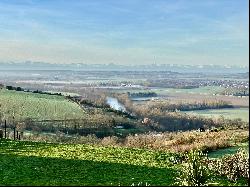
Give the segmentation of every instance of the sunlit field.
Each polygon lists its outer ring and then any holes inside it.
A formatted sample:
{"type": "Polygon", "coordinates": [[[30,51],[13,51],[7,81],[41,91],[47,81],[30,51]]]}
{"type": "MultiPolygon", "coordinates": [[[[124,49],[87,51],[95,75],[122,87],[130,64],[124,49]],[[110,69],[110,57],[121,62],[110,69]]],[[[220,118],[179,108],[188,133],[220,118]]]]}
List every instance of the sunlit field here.
{"type": "MultiPolygon", "coordinates": [[[[95,185],[116,186],[120,185],[133,186],[153,186],[157,185],[164,186],[169,186],[174,184],[177,173],[181,165],[173,163],[173,154],[159,151],[152,151],[144,149],[133,149],[113,147],[103,147],[87,145],[57,144],[48,143],[28,142],[22,141],[18,142],[6,140],[0,140],[0,172],[0,185],[57,185],[61,186],[68,185],[95,185]]],[[[218,185],[246,185],[245,181],[236,183],[228,181],[225,177],[217,176],[213,176],[213,181],[218,185]]]]}
{"type": "Polygon", "coordinates": [[[228,109],[220,109],[204,110],[186,111],[185,112],[185,113],[195,115],[199,115],[207,117],[214,117],[218,118],[222,116],[225,118],[230,119],[234,119],[239,118],[243,120],[248,122],[249,120],[249,108],[232,108],[228,109]]]}
{"type": "Polygon", "coordinates": [[[12,120],[14,115],[14,120],[23,120],[27,118],[35,119],[40,120],[47,120],[68,119],[72,119],[77,118],[75,119],[83,118],[85,114],[84,110],[82,110],[80,106],[73,102],[67,99],[63,96],[51,95],[31,93],[5,90],[0,90],[0,115],[4,118],[2,119],[7,119],[12,120]]]}

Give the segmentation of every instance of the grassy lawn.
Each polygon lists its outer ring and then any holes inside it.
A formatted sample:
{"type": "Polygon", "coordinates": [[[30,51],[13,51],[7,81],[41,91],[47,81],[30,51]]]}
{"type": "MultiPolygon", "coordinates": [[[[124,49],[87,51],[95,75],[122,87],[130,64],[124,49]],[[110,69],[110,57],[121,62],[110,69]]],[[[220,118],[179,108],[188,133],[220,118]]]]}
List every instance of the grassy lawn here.
{"type": "Polygon", "coordinates": [[[136,166],[127,164],[123,164],[82,160],[72,159],[37,157],[6,155],[1,155],[0,161],[4,163],[1,166],[5,173],[0,184],[1,185],[107,185],[132,185],[133,183],[137,184],[141,182],[145,185],[147,183],[157,185],[170,185],[173,181],[173,170],[168,168],[164,169],[160,168],[151,168],[143,166],[136,166]],[[19,163],[22,167],[17,167],[19,163]],[[8,168],[7,171],[3,168],[8,168]]]}
{"type": "Polygon", "coordinates": [[[2,141],[0,147],[0,185],[85,185],[131,185],[140,183],[154,185],[169,185],[173,183],[176,170],[171,167],[166,167],[168,164],[157,158],[162,154],[150,151],[146,151],[138,149],[109,148],[86,145],[77,145],[53,144],[25,142],[2,141]]]}
{"type": "MultiPolygon", "coordinates": [[[[0,140],[0,185],[87,185],[136,185],[156,185],[169,186],[174,184],[176,172],[181,165],[173,165],[169,159],[172,155],[164,152],[153,151],[142,149],[135,149],[112,147],[104,147],[87,145],[71,144],[59,144],[17,141],[4,140],[0,140]]],[[[236,183],[232,183],[228,181],[223,177],[214,176],[213,181],[219,183],[216,185],[238,185],[243,184],[240,182],[236,183]]]]}
{"type": "Polygon", "coordinates": [[[85,113],[78,105],[64,98],[64,96],[50,95],[34,93],[24,92],[11,91],[7,90],[0,90],[0,114],[6,119],[12,120],[13,114],[14,114],[16,120],[23,120],[29,118],[41,120],[47,119],[51,120],[56,119],[64,119],[66,118],[71,119],[75,118],[79,119],[84,117],[85,113]]]}

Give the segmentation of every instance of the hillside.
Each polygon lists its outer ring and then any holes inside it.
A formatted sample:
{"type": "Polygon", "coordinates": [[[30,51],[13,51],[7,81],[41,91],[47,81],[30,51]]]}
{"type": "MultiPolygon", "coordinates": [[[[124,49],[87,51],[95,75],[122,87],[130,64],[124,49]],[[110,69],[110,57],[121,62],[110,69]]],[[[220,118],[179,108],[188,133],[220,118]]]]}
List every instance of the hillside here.
{"type": "Polygon", "coordinates": [[[27,92],[19,92],[10,90],[0,89],[0,115],[2,118],[12,120],[13,114],[16,121],[23,120],[29,118],[39,120],[47,120],[70,119],[77,119],[84,118],[85,113],[80,106],[75,103],[71,101],[66,99],[64,96],[43,94],[27,92]]]}
{"type": "Polygon", "coordinates": [[[12,132],[14,134],[13,130],[15,126],[19,132],[29,131],[22,134],[21,139],[30,138],[30,134],[43,132],[54,133],[59,133],[75,135],[83,135],[94,134],[100,137],[113,135],[124,136],[127,134],[148,131],[147,127],[140,126],[140,125],[137,119],[133,119],[129,116],[105,106],[97,106],[92,103],[81,103],[81,105],[71,99],[57,93],[54,95],[50,95],[50,93],[44,92],[37,93],[2,89],[0,91],[0,127],[4,128],[4,122],[6,119],[7,125],[7,138],[13,138],[12,132]],[[116,128],[116,126],[121,127],[123,129],[116,128]]]}

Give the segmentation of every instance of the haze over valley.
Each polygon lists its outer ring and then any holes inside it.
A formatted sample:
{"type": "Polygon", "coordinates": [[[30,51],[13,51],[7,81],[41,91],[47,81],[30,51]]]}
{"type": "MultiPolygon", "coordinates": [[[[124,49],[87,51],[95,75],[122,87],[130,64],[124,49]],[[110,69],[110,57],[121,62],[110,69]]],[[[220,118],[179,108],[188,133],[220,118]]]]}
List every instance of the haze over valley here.
{"type": "Polygon", "coordinates": [[[247,186],[249,179],[249,18],[248,0],[192,0],[188,1],[182,0],[171,1],[161,0],[139,0],[117,1],[113,0],[73,1],[59,0],[49,1],[27,0],[0,0],[0,166],[0,185],[74,186],[194,186],[247,186]]]}

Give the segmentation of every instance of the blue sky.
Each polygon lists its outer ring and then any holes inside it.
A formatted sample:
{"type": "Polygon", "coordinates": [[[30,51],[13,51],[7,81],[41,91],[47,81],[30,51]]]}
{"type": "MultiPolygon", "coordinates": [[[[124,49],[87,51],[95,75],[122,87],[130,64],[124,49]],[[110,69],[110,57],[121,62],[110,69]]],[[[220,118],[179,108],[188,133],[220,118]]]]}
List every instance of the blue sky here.
{"type": "Polygon", "coordinates": [[[249,17],[248,0],[0,0],[0,61],[12,61],[17,62],[29,60],[34,61],[41,61],[53,63],[86,63],[93,64],[106,63],[129,64],[150,64],[154,63],[165,64],[212,64],[248,66],[249,54],[249,17]]]}

